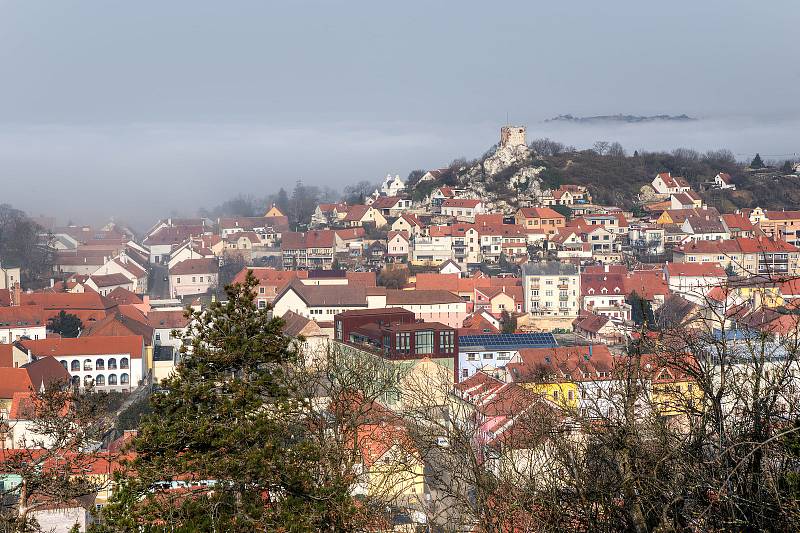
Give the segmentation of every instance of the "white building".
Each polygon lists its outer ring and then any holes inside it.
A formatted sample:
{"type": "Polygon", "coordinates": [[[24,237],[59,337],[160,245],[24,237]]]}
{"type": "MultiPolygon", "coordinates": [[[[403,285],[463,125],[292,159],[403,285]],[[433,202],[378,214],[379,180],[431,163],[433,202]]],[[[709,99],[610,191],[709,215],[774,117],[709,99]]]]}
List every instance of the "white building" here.
{"type": "Polygon", "coordinates": [[[53,356],[69,373],[74,383],[82,388],[91,385],[97,390],[110,390],[125,391],[135,389],[146,375],[146,362],[144,356],[144,337],[138,336],[93,336],[73,338],[58,338],[20,341],[24,349],[28,350],[31,356],[53,356]]]}
{"type": "Polygon", "coordinates": [[[197,295],[206,293],[217,287],[218,279],[219,264],[217,259],[187,259],[175,265],[169,269],[169,278],[170,294],[174,297],[181,297],[189,295],[197,295]]]}
{"type": "Polygon", "coordinates": [[[706,303],[706,294],[713,288],[725,284],[727,280],[727,273],[717,262],[710,263],[668,263],[664,268],[666,282],[671,293],[679,295],[689,301],[695,303],[702,304],[706,303]]]}
{"type": "Polygon", "coordinates": [[[24,337],[32,339],[44,339],[46,336],[46,321],[42,305],[25,305],[23,306],[0,307],[0,344],[10,344],[24,337]]]}
{"type": "Polygon", "coordinates": [[[663,172],[658,174],[653,180],[651,184],[656,193],[668,195],[682,193],[692,189],[684,177],[672,176],[670,172],[663,172]]]}
{"type": "Polygon", "coordinates": [[[485,212],[483,201],[475,199],[452,198],[444,200],[441,206],[441,215],[452,216],[458,219],[474,222],[475,216],[485,212]]]}
{"type": "Polygon", "coordinates": [[[523,281],[525,308],[528,313],[539,316],[577,316],[579,312],[580,293],[581,293],[579,268],[571,263],[563,263],[555,261],[547,261],[538,263],[528,263],[523,266],[523,281]]]}
{"type": "Polygon", "coordinates": [[[380,189],[380,194],[387,196],[397,196],[398,194],[406,189],[406,185],[399,175],[392,176],[388,173],[380,189]]]}

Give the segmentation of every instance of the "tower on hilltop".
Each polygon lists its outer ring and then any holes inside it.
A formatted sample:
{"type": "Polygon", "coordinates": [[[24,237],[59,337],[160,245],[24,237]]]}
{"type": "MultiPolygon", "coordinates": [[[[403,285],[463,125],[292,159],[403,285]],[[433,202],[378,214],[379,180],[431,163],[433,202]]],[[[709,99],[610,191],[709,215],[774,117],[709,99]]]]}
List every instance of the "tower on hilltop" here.
{"type": "Polygon", "coordinates": [[[500,148],[522,146],[527,146],[526,137],[526,128],[523,126],[515,126],[508,125],[501,127],[500,148]]]}

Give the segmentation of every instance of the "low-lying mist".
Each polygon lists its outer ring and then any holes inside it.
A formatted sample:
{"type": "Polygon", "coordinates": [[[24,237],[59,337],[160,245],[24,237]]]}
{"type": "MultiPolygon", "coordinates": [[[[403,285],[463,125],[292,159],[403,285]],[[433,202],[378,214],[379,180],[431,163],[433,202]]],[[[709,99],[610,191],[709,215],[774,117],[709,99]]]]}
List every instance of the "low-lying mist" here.
{"type": "MultiPolygon", "coordinates": [[[[451,124],[334,122],[296,125],[212,124],[204,123],[97,125],[0,126],[0,168],[3,200],[34,215],[55,216],[59,222],[100,223],[112,217],[143,229],[158,217],[195,214],[200,207],[211,207],[242,192],[261,198],[283,186],[290,192],[298,178],[308,184],[339,189],[361,180],[378,181],[388,173],[406,176],[411,169],[442,167],[457,157],[476,158],[498,141],[500,124],[460,122],[451,124]]],[[[758,151],[766,161],[800,157],[800,117],[769,119],[732,117],[680,122],[578,124],[527,120],[513,121],[528,125],[528,140],[545,136],[582,149],[599,140],[620,142],[630,154],[636,150],[670,150],[683,146],[701,151],[727,147],[746,162],[758,151]]]]}

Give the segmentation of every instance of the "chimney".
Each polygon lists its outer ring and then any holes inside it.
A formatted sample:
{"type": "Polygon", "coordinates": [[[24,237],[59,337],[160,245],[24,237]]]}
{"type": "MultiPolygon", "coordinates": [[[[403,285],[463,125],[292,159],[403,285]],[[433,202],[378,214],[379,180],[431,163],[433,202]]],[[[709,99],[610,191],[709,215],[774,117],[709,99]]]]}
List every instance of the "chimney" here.
{"type": "Polygon", "coordinates": [[[12,304],[15,306],[19,306],[21,302],[21,290],[20,285],[18,282],[14,284],[13,300],[12,304]]]}

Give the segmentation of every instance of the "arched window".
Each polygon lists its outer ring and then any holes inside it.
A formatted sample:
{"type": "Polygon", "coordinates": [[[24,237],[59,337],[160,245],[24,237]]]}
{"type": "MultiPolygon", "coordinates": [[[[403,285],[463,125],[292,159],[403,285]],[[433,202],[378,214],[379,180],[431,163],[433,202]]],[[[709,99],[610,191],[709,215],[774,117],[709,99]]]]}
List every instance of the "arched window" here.
{"type": "Polygon", "coordinates": [[[120,377],[120,384],[126,385],[124,384],[129,384],[130,381],[129,374],[125,373],[122,373],[120,377]]]}
{"type": "Polygon", "coordinates": [[[93,365],[91,360],[89,359],[85,359],[83,363],[83,370],[86,371],[92,371],[93,369],[93,365]]]}
{"type": "Polygon", "coordinates": [[[71,382],[72,380],[72,385],[78,387],[76,386],[80,386],[80,377],[78,376],[73,376],[71,382]]]}
{"type": "Polygon", "coordinates": [[[65,370],[68,370],[68,365],[67,361],[63,360],[60,361],[65,370]]]}
{"type": "Polygon", "coordinates": [[[108,379],[108,385],[110,386],[117,385],[117,375],[115,374],[109,374],[108,379]]]}
{"type": "Polygon", "coordinates": [[[98,375],[95,380],[95,385],[99,387],[104,386],[105,386],[105,377],[102,375],[98,375]]]}
{"type": "Polygon", "coordinates": [[[98,370],[104,370],[105,368],[105,362],[102,358],[98,358],[95,362],[95,369],[98,370]]]}
{"type": "Polygon", "coordinates": [[[124,357],[120,359],[120,364],[119,368],[122,369],[128,369],[129,367],[129,359],[124,357]]]}
{"type": "MultiPolygon", "coordinates": [[[[109,358],[107,367],[110,371],[117,368],[117,362],[115,358],[109,358]]],[[[110,375],[109,377],[109,382],[110,380],[110,375]]]]}
{"type": "Polygon", "coordinates": [[[92,376],[88,375],[84,376],[84,386],[91,386],[93,382],[93,380],[92,376]]]}
{"type": "Polygon", "coordinates": [[[76,372],[80,371],[80,362],[77,360],[73,360],[71,363],[71,371],[76,372]]]}

